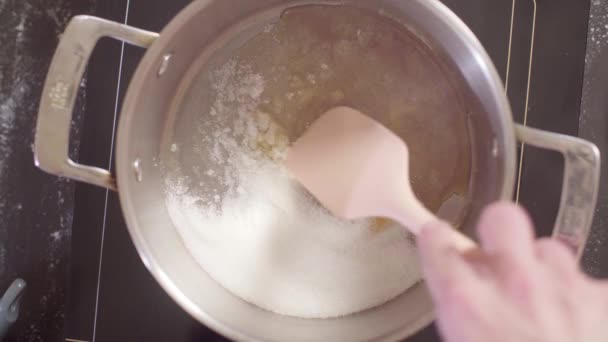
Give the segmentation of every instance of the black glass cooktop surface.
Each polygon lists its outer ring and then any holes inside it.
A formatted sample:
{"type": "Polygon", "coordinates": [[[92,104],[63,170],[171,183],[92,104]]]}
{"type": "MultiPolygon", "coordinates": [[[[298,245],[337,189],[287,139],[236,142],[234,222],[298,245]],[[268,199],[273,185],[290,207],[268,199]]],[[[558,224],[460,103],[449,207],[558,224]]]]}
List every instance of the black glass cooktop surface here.
{"type": "MultiPolygon", "coordinates": [[[[178,307],[159,287],[142,264],[128,236],[116,194],[79,183],[76,189],[76,202],[72,240],[72,276],[70,284],[65,337],[81,340],[116,341],[164,340],[181,341],[218,340],[222,338],[196,322],[178,307]]],[[[487,49],[506,84],[516,121],[540,128],[570,134],[577,134],[585,55],[589,4],[584,1],[556,0],[552,1],[472,0],[445,0],[445,4],[454,10],[474,31],[487,49]]],[[[124,92],[142,54],[143,50],[107,40],[99,46],[89,68],[87,110],[80,155],[82,161],[106,167],[111,164],[113,131],[124,92]]],[[[524,154],[518,195],[521,202],[530,210],[542,234],[547,234],[553,224],[557,209],[561,182],[561,156],[544,151],[527,149],[524,154]]],[[[189,1],[114,1],[99,2],[97,15],[149,30],[158,31],[189,1]]],[[[410,341],[439,341],[434,328],[430,326],[410,341]]]]}
{"type": "MultiPolygon", "coordinates": [[[[128,234],[116,194],[93,186],[77,183],[75,187],[73,217],[67,279],[64,329],[60,337],[55,334],[50,337],[68,341],[220,341],[226,340],[194,320],[169,298],[148,272],[137,254],[128,234]]],[[[574,135],[578,134],[588,29],[590,1],[553,0],[549,1],[523,0],[443,0],[445,4],[463,19],[477,35],[491,56],[505,84],[516,121],[533,127],[574,135]]],[[[87,71],[85,103],[78,155],[79,162],[112,169],[115,132],[123,97],[144,50],[109,39],[102,39],[94,52],[87,71]]],[[[558,154],[526,147],[520,161],[521,165],[516,197],[531,213],[541,235],[549,235],[556,216],[562,180],[562,158],[558,154]]],[[[159,32],[190,0],[105,0],[96,2],[94,15],[144,29],[159,32]]],[[[424,342],[440,341],[434,327],[430,326],[408,340],[424,342]]],[[[15,340],[28,340],[23,333],[25,326],[13,333],[15,340]]],[[[604,269],[594,266],[592,273],[599,276],[608,275],[604,269]]],[[[599,257],[591,250],[584,258],[592,263],[599,257]]]]}

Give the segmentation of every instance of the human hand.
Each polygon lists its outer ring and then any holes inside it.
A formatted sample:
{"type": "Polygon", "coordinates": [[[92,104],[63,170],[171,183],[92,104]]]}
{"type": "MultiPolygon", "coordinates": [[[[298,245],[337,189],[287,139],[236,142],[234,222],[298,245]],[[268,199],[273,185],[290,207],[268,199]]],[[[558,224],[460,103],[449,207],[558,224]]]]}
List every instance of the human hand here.
{"type": "Polygon", "coordinates": [[[451,244],[451,234],[455,234],[446,224],[438,223],[425,226],[418,238],[425,277],[436,307],[438,329],[446,342],[608,342],[608,283],[589,278],[580,271],[572,253],[558,241],[547,238],[534,239],[531,222],[523,210],[513,204],[499,203],[491,206],[484,211],[478,226],[481,249],[462,255],[451,244]]]}

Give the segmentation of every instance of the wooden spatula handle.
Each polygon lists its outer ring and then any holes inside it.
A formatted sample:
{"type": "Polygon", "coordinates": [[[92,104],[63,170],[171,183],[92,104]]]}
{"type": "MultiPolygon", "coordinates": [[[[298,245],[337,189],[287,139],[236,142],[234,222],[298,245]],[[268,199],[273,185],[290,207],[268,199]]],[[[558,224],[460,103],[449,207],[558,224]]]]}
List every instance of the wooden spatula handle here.
{"type": "MultiPolygon", "coordinates": [[[[439,220],[440,219],[431,212],[416,198],[412,195],[407,195],[402,202],[403,206],[399,214],[395,215],[395,219],[399,222],[415,235],[419,234],[423,226],[439,220]]],[[[478,247],[474,241],[461,232],[455,229],[451,229],[451,233],[454,247],[459,251],[464,252],[469,251],[478,247]]]]}
{"type": "Polygon", "coordinates": [[[458,230],[453,229],[453,235],[452,233],[454,248],[455,248],[460,252],[467,252],[478,248],[477,244],[471,239],[458,230]]]}

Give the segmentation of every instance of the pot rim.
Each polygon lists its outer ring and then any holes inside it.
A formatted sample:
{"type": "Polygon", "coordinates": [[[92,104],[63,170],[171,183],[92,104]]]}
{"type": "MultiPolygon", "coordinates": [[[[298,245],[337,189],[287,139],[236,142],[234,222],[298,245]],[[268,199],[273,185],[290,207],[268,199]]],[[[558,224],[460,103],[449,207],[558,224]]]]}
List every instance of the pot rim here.
{"type": "MultiPolygon", "coordinates": [[[[243,334],[211,316],[196,305],[179,289],[155,259],[148,244],[141,232],[132,202],[133,198],[129,192],[120,190],[129,188],[128,183],[132,181],[131,163],[128,152],[132,120],[137,104],[145,95],[141,92],[148,74],[157,72],[158,62],[166,51],[166,48],[180,31],[185,23],[191,20],[212,3],[219,0],[198,0],[190,4],[175,16],[161,32],[160,36],[146,52],[136,69],[124,98],[118,127],[116,145],[116,174],[120,203],[130,236],[137,251],[146,267],[164,290],[183,309],[198,321],[225,336],[237,340],[251,340],[251,336],[243,334]]],[[[503,84],[491,59],[477,38],[464,22],[446,6],[438,0],[411,0],[437,14],[456,33],[474,55],[476,60],[474,67],[480,67],[484,78],[490,86],[500,116],[497,127],[501,130],[504,148],[502,157],[504,161],[504,172],[501,189],[499,191],[501,200],[510,200],[512,196],[515,176],[515,135],[511,109],[503,88],[503,84]]],[[[412,335],[432,322],[435,315],[431,310],[427,315],[421,316],[413,325],[405,326],[382,337],[382,340],[395,340],[412,335]]],[[[342,1],[311,0],[310,4],[337,3],[342,1]]],[[[234,0],[236,7],[239,0],[234,0]]]]}

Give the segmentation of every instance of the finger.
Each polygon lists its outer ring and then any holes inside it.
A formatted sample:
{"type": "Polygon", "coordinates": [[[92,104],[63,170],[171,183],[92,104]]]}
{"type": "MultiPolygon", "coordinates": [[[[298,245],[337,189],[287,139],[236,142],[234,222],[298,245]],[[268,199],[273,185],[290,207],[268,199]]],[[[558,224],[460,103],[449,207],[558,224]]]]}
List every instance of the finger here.
{"type": "Polygon", "coordinates": [[[536,254],[539,260],[550,267],[558,273],[571,274],[577,270],[577,264],[573,253],[568,248],[558,241],[550,238],[542,238],[537,241],[535,245],[536,254]]]}
{"type": "Polygon", "coordinates": [[[485,209],[480,219],[478,226],[478,232],[483,250],[490,254],[500,256],[510,257],[528,261],[533,255],[534,251],[533,244],[534,238],[532,224],[527,214],[518,206],[514,204],[505,202],[501,202],[492,205],[485,209]]]}
{"type": "Polygon", "coordinates": [[[422,263],[426,282],[434,298],[440,301],[456,287],[467,286],[473,287],[478,282],[478,278],[472,268],[454,246],[454,236],[456,233],[452,231],[452,227],[445,223],[441,222],[434,222],[423,227],[418,237],[417,241],[422,263]]]}

